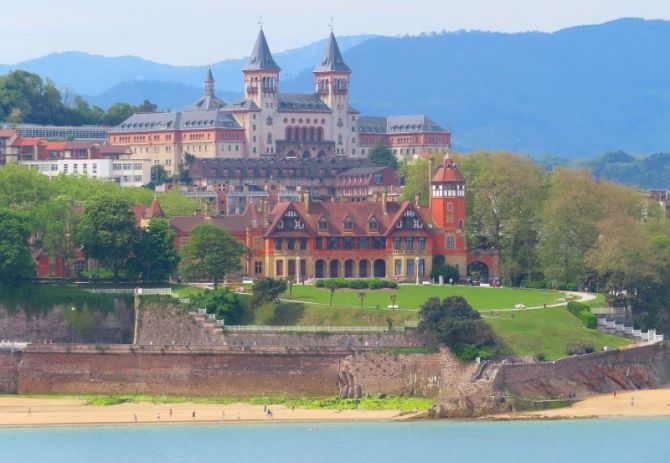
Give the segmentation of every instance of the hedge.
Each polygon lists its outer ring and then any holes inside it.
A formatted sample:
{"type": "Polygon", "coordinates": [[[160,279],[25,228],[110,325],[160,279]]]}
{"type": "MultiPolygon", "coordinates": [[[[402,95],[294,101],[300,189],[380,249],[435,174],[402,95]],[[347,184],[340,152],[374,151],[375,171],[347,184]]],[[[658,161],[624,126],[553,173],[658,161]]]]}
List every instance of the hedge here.
{"type": "Polygon", "coordinates": [[[584,311],[580,313],[579,317],[585,327],[591,329],[596,329],[597,327],[597,318],[595,314],[585,311],[584,311]]]}
{"type": "Polygon", "coordinates": [[[397,288],[397,283],[391,280],[377,279],[357,279],[335,278],[331,278],[329,279],[320,279],[316,281],[315,286],[319,288],[327,288],[331,286],[334,286],[339,289],[347,288],[352,289],[372,289],[393,288],[397,288]]]}
{"type": "Polygon", "coordinates": [[[571,314],[580,319],[584,327],[591,329],[595,329],[597,326],[597,319],[596,315],[592,314],[589,307],[581,302],[572,301],[567,304],[567,309],[571,314]]]}

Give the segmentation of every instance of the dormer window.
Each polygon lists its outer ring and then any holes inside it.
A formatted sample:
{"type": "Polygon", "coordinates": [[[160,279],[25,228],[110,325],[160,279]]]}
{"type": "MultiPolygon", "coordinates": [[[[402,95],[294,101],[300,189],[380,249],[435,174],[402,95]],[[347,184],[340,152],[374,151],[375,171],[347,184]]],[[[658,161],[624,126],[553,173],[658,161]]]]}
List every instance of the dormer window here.
{"type": "Polygon", "coordinates": [[[326,219],[324,218],[320,218],[318,224],[318,230],[321,231],[327,231],[328,225],[328,223],[326,219]]]}
{"type": "Polygon", "coordinates": [[[368,224],[368,230],[371,231],[377,231],[378,229],[378,224],[379,226],[378,220],[374,217],[373,217],[369,219],[368,224]]]}
{"type": "Polygon", "coordinates": [[[353,229],[353,223],[352,219],[348,216],[344,219],[343,224],[343,226],[345,231],[352,231],[353,229]]]}

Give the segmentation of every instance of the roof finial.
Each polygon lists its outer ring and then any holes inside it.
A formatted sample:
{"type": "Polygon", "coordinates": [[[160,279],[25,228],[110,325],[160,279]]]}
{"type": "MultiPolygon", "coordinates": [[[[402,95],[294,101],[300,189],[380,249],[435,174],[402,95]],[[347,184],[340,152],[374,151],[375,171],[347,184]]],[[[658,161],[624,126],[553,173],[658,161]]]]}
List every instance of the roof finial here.
{"type": "Polygon", "coordinates": [[[332,34],[334,31],[334,19],[332,15],[330,18],[330,20],[329,27],[332,34]]]}
{"type": "Polygon", "coordinates": [[[263,30],[262,18],[262,14],[260,14],[259,17],[258,26],[259,24],[259,30],[263,30]]]}

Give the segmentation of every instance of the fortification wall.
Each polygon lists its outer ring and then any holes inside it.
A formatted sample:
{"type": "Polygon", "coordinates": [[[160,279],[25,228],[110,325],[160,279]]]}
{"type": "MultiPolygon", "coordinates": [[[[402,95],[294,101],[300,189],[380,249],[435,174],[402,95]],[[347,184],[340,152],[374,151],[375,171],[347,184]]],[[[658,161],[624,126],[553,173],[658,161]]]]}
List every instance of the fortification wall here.
{"type": "Polygon", "coordinates": [[[670,385],[670,350],[667,344],[662,343],[633,349],[627,349],[567,358],[551,362],[527,364],[501,364],[493,382],[494,390],[499,392],[508,391],[521,396],[550,396],[574,391],[580,396],[596,393],[607,393],[617,389],[642,389],[664,387],[670,385]]]}
{"type": "Polygon", "coordinates": [[[240,346],[325,346],[360,347],[386,347],[419,346],[429,344],[430,340],[422,337],[414,331],[403,333],[366,333],[350,334],[326,333],[238,333],[224,332],[212,322],[206,322],[203,317],[191,315],[179,307],[168,303],[152,303],[142,303],[138,316],[138,344],[147,345],[240,346]]]}
{"type": "Polygon", "coordinates": [[[18,367],[21,360],[22,354],[21,352],[0,351],[0,394],[12,394],[18,392],[18,382],[19,378],[18,371],[18,367]]]}
{"type": "Polygon", "coordinates": [[[107,312],[84,309],[79,308],[79,312],[73,314],[64,312],[72,308],[58,305],[37,313],[31,313],[19,308],[12,311],[0,305],[0,340],[6,340],[28,342],[50,342],[59,343],[80,342],[103,343],[128,343],[132,342],[134,322],[134,308],[121,300],[115,300],[114,309],[107,312]]]}

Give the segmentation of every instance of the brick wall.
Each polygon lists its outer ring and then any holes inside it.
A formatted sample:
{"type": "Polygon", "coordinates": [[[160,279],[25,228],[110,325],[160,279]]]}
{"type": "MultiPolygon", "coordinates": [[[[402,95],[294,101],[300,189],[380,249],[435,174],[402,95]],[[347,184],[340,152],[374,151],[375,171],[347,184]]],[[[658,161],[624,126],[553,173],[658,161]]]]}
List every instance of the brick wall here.
{"type": "Polygon", "coordinates": [[[22,356],[21,352],[16,352],[0,351],[0,394],[9,394],[16,393],[18,389],[18,367],[22,356]]]}

